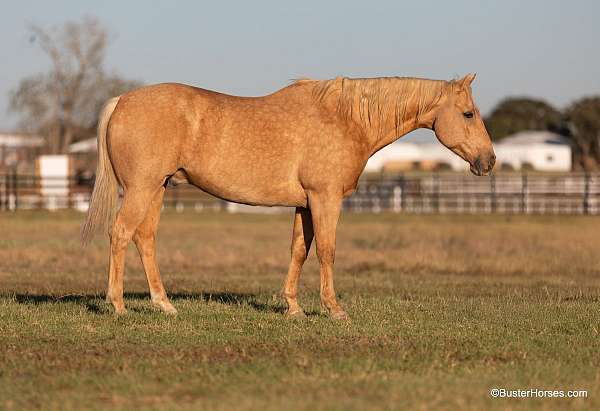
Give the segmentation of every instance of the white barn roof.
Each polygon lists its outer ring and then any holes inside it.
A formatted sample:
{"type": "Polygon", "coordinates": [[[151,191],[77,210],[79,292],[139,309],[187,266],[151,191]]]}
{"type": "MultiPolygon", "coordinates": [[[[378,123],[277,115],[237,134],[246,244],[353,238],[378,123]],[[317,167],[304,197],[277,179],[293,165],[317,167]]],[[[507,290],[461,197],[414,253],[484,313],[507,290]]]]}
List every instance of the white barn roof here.
{"type": "Polygon", "coordinates": [[[93,137],[83,140],[79,141],[75,143],[70,144],[69,149],[69,153],[88,153],[97,151],[97,137],[93,137]]]}
{"type": "Polygon", "coordinates": [[[568,139],[558,134],[547,131],[522,131],[509,136],[501,140],[497,145],[521,145],[544,144],[550,144],[569,145],[570,143],[568,139]]]}
{"type": "Polygon", "coordinates": [[[42,147],[44,144],[44,139],[39,136],[8,132],[0,132],[0,146],[15,148],[22,147],[42,147]]]}

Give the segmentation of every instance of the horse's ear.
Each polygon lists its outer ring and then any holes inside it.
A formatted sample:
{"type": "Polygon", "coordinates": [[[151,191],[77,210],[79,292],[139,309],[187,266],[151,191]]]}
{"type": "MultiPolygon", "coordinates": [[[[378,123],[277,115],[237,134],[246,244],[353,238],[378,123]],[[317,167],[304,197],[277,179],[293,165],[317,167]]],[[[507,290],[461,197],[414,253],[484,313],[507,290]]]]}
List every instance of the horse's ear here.
{"type": "Polygon", "coordinates": [[[460,82],[462,88],[466,88],[470,86],[474,79],[475,79],[476,75],[475,73],[469,73],[471,74],[467,74],[460,82]]]}

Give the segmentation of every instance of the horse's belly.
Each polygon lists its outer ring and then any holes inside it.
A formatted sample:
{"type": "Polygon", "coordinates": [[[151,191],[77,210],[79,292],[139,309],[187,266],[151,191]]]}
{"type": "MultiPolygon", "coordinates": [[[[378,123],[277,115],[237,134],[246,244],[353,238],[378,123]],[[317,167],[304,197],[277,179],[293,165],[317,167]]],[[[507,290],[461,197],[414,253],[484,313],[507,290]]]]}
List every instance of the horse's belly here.
{"type": "Polygon", "coordinates": [[[250,169],[241,172],[231,173],[226,170],[212,170],[186,171],[190,183],[215,196],[225,200],[250,205],[307,207],[306,193],[297,179],[284,177],[280,175],[258,175],[250,169]]]}

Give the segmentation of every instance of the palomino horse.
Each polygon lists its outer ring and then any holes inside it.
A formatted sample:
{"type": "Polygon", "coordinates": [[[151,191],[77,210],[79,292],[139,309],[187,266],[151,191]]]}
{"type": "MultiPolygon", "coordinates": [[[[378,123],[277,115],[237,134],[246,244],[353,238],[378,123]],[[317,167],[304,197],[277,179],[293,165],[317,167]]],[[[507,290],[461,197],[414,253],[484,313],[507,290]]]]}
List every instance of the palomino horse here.
{"type": "Polygon", "coordinates": [[[176,313],[165,292],[155,257],[155,238],[164,192],[169,181],[175,184],[187,182],[221,199],[252,205],[296,207],[291,248],[291,259],[283,293],[288,306],[287,316],[300,316],[304,314],[297,301],[297,283],[314,235],[320,267],[320,290],[321,304],[335,320],[348,317],[336,300],[333,281],[336,228],[343,198],[352,194],[369,156],[416,128],[433,129],[440,142],[469,163],[474,174],[485,175],[493,168],[495,157],[490,139],[473,100],[470,86],[475,76],[469,75],[460,80],[442,81],[411,78],[388,78],[354,79],[340,77],[327,81],[300,80],[270,95],[252,98],[232,96],[180,84],[162,84],[145,87],[109,100],[99,118],[97,177],[86,222],[82,229],[83,242],[87,242],[98,228],[107,222],[111,222],[109,270],[107,301],[112,303],[117,313],[126,313],[123,297],[123,273],[126,246],[131,239],[135,242],[145,270],[153,304],[168,313],[176,313]],[[119,184],[124,194],[121,208],[114,218],[119,184]]]}

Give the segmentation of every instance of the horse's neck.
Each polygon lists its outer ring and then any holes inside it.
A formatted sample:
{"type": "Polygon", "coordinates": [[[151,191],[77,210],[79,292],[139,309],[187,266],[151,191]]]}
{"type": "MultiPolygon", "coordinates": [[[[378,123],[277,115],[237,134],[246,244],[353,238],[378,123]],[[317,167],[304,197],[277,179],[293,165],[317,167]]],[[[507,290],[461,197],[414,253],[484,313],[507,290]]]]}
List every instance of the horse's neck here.
{"type": "Polygon", "coordinates": [[[364,133],[369,141],[371,155],[388,145],[396,141],[405,135],[424,126],[419,125],[415,115],[415,118],[408,119],[402,123],[402,127],[398,127],[399,132],[395,127],[382,134],[374,133],[373,131],[364,133]]]}

